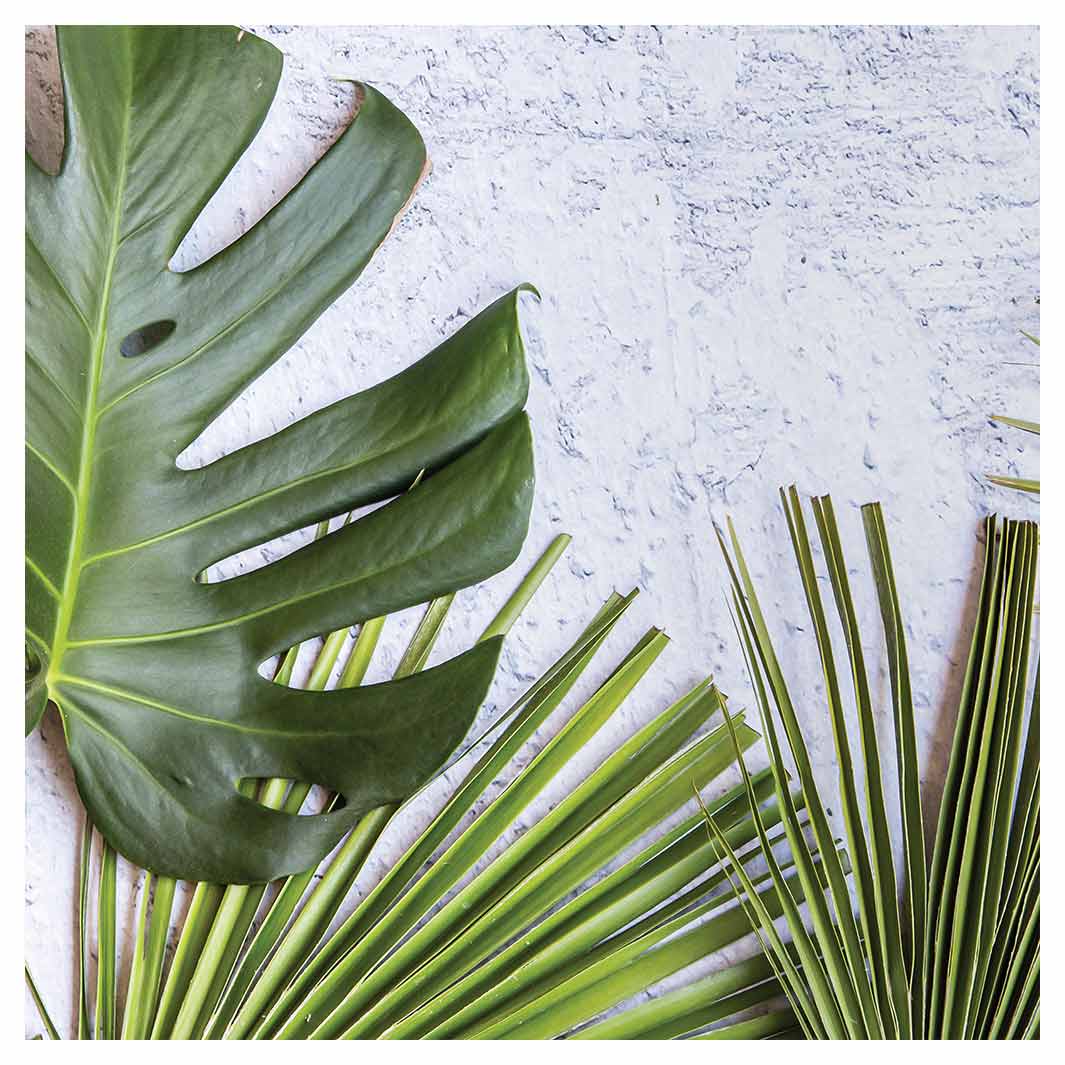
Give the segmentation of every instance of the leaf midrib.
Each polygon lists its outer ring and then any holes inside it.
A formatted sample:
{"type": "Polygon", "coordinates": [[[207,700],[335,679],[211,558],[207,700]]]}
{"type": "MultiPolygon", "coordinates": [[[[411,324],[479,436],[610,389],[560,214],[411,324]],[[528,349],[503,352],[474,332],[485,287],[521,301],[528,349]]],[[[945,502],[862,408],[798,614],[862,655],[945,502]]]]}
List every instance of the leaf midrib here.
{"type": "Polygon", "coordinates": [[[128,171],[130,123],[132,104],[132,58],[128,33],[126,37],[128,78],[127,94],[112,210],[111,234],[98,311],[92,334],[89,374],[89,389],[86,401],[75,490],[73,524],[70,546],[62,584],[62,596],[54,634],[52,651],[46,681],[49,697],[61,707],[55,688],[55,683],[66,647],[82,568],[85,527],[91,490],[93,455],[98,414],[96,407],[102,373],[103,356],[108,334],[108,319],[115,266],[120,243],[120,224],[128,171]]]}

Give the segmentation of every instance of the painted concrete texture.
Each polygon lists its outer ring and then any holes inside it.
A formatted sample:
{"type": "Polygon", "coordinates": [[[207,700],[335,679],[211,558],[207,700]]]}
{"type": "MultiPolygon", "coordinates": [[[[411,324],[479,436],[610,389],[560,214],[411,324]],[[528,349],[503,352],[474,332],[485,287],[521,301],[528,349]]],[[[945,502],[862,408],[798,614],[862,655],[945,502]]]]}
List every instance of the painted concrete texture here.
{"type": "MultiPolygon", "coordinates": [[[[553,534],[568,531],[575,542],[510,636],[485,722],[565,647],[613,588],[642,593],[577,694],[587,693],[649,625],[663,626],[673,643],[631,699],[488,856],[534,822],[626,736],[705,674],[713,674],[736,710],[752,700],[729,614],[712,522],[736,521],[825,785],[833,786],[834,755],[817,659],[776,488],[834,495],[884,725],[891,703],[857,505],[883,501],[904,610],[928,799],[938,795],[974,599],[980,518],[993,511],[1035,518],[1038,502],[988,486],[986,471],[1038,476],[1038,442],[990,423],[991,412],[1038,417],[1038,353],[1019,332],[1039,333],[1039,36],[1033,28],[618,28],[396,29],[254,27],[287,55],[281,88],[265,127],[177,254],[186,263],[205,257],[255,222],[329,145],[351,116],[350,75],[376,84],[414,120],[428,143],[434,169],[399,227],[357,284],[204,435],[183,461],[203,462],[402,369],[515,283],[534,281],[544,299],[523,304],[538,468],[538,498],[523,558],[502,577],[460,595],[435,660],[466,647],[553,534]]],[[[73,923],[80,812],[54,714],[27,744],[26,955],[64,1030],[73,1018],[73,923]]],[[[387,831],[355,888],[350,909],[442,802],[449,782],[441,781],[387,831]]],[[[33,122],[49,114],[47,35],[30,34],[33,122]]],[[[414,617],[391,621],[374,677],[394,666],[414,617]]],[[[667,988],[721,963],[718,957],[670,978],[667,988]]],[[[300,541],[236,561],[249,567],[300,541]]],[[[566,719],[562,711],[541,731],[534,750],[566,719]]],[[[26,1034],[40,1029],[28,1007],[26,1034]]]]}

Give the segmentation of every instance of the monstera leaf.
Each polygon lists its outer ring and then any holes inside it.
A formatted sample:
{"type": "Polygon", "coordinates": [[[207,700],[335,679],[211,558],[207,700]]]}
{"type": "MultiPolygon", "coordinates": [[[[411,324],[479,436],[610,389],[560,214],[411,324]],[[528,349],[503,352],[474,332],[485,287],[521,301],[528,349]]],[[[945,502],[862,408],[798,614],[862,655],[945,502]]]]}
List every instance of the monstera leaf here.
{"type": "Polygon", "coordinates": [[[428,600],[488,577],[514,560],[527,529],[532,487],[531,436],[523,413],[527,382],[513,291],[407,371],[197,470],[178,469],[176,458],[215,416],[282,354],[359,274],[407,204],[426,166],[418,131],[382,95],[364,86],[356,121],[295,189],[244,236],[194,270],[175,273],[167,265],[195,218],[254,136],[273,98],[282,62],[274,47],[234,28],[65,28],[58,35],[66,110],[66,153],[55,177],[28,161],[26,250],[27,728],[33,728],[49,699],[60,712],[78,787],[92,820],[119,852],[157,873],[208,881],[257,882],[309,867],[328,851],[363,810],[407,797],[436,771],[466,732],[493,674],[500,645],[493,639],[438,667],[395,683],[317,693],[282,687],[258,675],[260,663],[301,639],[428,600]],[[383,500],[391,500],[341,530],[266,567],[220,582],[204,583],[202,571],[231,554],[332,515],[383,500]],[[301,818],[270,810],[237,792],[240,780],[268,776],[318,782],[344,795],[338,813],[301,818]]]}

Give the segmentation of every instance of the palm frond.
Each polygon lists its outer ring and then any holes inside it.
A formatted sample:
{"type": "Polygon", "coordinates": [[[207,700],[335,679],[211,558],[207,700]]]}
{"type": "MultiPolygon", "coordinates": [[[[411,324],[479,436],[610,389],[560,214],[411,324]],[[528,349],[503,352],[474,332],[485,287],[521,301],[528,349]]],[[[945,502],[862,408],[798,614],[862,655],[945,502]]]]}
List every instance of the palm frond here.
{"type": "MultiPolygon", "coordinates": [[[[800,1025],[811,1037],[964,1038],[1023,1038],[1039,1031],[1039,782],[1038,679],[1028,700],[1039,530],[1032,522],[986,520],[985,563],[978,611],[931,860],[926,862],[917,749],[905,633],[883,515],[878,503],[863,507],[866,541],[881,615],[891,687],[896,769],[890,775],[881,764],[866,669],[836,519],[828,496],[811,502],[848,657],[861,741],[859,765],[852,760],[833,648],[800,499],[793,487],[782,499],[823,670],[827,708],[835,739],[840,773],[840,803],[855,875],[856,921],[849,900],[828,875],[826,890],[816,897],[806,888],[810,928],[794,906],[784,908],[791,943],[787,944],[757,906],[749,883],[743,885],[761,926],[763,944],[800,1025]],[[884,794],[897,791],[902,820],[898,852],[885,813],[884,794]],[[895,853],[902,854],[902,891],[896,890],[895,853]],[[865,809],[857,799],[859,778],[865,785],[865,809]],[[825,913],[831,903],[836,919],[826,926],[825,913]],[[848,950],[859,928],[859,950],[848,950]]],[[[730,575],[737,624],[765,728],[778,801],[783,799],[784,766],[774,718],[779,719],[814,826],[825,807],[809,769],[806,748],[737,537],[730,524],[729,543],[718,533],[730,575]]],[[[806,843],[789,833],[794,855],[801,863],[806,843]]],[[[769,874],[781,893],[786,880],[772,862],[769,874]]]]}
{"type": "MultiPolygon", "coordinates": [[[[633,601],[634,594],[612,595],[573,643],[467,751],[467,770],[441,811],[337,929],[327,934],[368,855],[397,811],[390,807],[365,815],[316,879],[312,872],[287,878],[271,893],[261,886],[196,885],[168,974],[161,978],[162,949],[171,918],[174,881],[144,879],[137,911],[130,980],[121,1027],[122,1037],[185,1038],[612,1038],[613,1026],[680,1037],[743,1018],[781,996],[776,972],[760,953],[697,982],[695,991],[654,1010],[631,1003],[635,995],[751,933],[750,908],[721,859],[732,855],[755,892],[759,912],[774,916],[824,882],[825,851],[818,844],[799,867],[783,863],[784,893],[762,869],[793,832],[807,832],[801,792],[775,797],[773,773],[766,769],[726,791],[703,795],[758,738],[740,714],[727,715],[724,698],[709,678],[695,685],[584,775],[552,808],[497,854],[496,846],[620,709],[669,643],[662,631],[650,629],[571,713],[566,699],[633,601]],[[707,836],[703,814],[693,808],[651,845],[639,841],[691,803],[694,788],[714,818],[721,837],[707,836]],[[570,714],[560,730],[539,750],[528,748],[540,726],[554,713],[570,714]],[[513,779],[492,799],[491,794],[509,772],[513,779]]],[[[506,633],[569,540],[554,542],[481,637],[506,633]]],[[[422,669],[452,605],[449,597],[429,604],[396,674],[422,669]]],[[[308,795],[299,782],[243,782],[258,799],[297,813],[308,795]]],[[[376,623],[363,626],[341,673],[341,683],[360,683],[381,629],[376,623]]],[[[337,669],[345,639],[324,639],[308,683],[325,685],[337,669]]],[[[792,1011],[778,1009],[751,1029],[771,1036],[796,1028],[792,1011]]],[[[841,881],[848,867],[826,835],[833,872],[841,881]]],[[[296,655],[289,653],[279,663],[277,680],[290,683],[296,655]]]]}

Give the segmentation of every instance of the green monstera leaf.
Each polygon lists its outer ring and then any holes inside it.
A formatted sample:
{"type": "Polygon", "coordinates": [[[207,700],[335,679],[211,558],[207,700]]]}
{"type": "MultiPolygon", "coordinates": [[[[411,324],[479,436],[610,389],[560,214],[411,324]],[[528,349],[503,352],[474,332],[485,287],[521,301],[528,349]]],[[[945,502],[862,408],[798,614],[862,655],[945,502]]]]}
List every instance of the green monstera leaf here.
{"type": "Polygon", "coordinates": [[[484,579],[513,561],[526,534],[533,482],[530,435],[523,409],[528,383],[517,319],[517,290],[496,302],[409,370],[197,470],[180,469],[175,458],[351,284],[390,231],[426,169],[424,143],[410,122],[378,92],[363,86],[357,119],[293,191],[238,241],[187,273],[167,268],[182,238],[259,128],[275,92],[282,60],[272,45],[234,28],[81,28],[58,31],[66,111],[66,152],[55,177],[27,161],[26,255],[27,728],[51,700],[61,715],[78,786],[92,820],[116,849],[140,865],[166,875],[217,882],[257,882],[307,868],[329,850],[363,810],[406,798],[437,771],[466,733],[494,673],[500,642],[494,639],[418,676],[359,689],[308,693],[269,682],[257,670],[267,658],[306,637],[416,604],[484,579]],[[346,510],[387,500],[368,515],[272,564],[227,580],[206,584],[202,571],[232,554],[346,510]],[[328,815],[301,818],[265,808],[237,791],[240,780],[271,776],[318,782],[344,795],[344,807],[328,815]]]}

